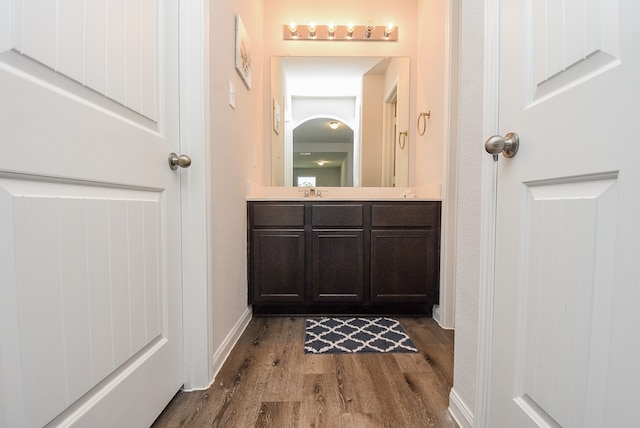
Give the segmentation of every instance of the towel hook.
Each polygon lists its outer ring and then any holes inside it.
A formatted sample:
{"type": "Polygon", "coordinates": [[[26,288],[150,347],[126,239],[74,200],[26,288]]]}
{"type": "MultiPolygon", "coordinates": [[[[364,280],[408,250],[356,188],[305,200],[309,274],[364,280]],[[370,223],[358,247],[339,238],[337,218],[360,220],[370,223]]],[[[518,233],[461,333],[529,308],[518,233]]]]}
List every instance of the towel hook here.
{"type": "Polygon", "coordinates": [[[430,110],[429,112],[424,112],[420,113],[417,122],[417,127],[418,133],[421,137],[425,134],[426,130],[426,119],[430,118],[431,114],[430,110]]]}
{"type": "Polygon", "coordinates": [[[401,150],[404,150],[408,136],[408,130],[407,130],[399,133],[399,139],[398,143],[401,150]]]}

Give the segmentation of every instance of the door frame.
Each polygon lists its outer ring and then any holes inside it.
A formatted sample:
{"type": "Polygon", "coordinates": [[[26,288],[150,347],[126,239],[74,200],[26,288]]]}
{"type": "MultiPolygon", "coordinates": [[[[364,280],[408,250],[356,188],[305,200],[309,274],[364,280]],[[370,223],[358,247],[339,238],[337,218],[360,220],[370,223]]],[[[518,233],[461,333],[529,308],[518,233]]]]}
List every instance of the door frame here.
{"type": "MultiPolygon", "coordinates": [[[[480,222],[481,237],[480,242],[480,258],[481,262],[479,283],[478,332],[478,344],[476,380],[476,398],[473,419],[474,427],[488,427],[488,414],[490,398],[494,312],[495,276],[496,256],[495,258],[497,225],[496,221],[497,197],[497,176],[500,156],[495,158],[483,152],[482,171],[482,187],[480,222]]],[[[485,0],[484,16],[485,32],[484,46],[483,109],[482,135],[486,137],[499,134],[499,102],[500,52],[500,0],[485,0]]]]}
{"type": "Polygon", "coordinates": [[[456,276],[457,208],[458,189],[457,184],[458,166],[458,151],[457,144],[453,144],[459,134],[455,128],[458,122],[459,96],[460,52],[461,21],[460,16],[461,0],[447,0],[445,9],[446,13],[445,19],[446,25],[444,44],[445,59],[444,64],[449,68],[444,75],[444,82],[445,94],[443,107],[444,115],[444,124],[443,135],[444,147],[442,155],[442,223],[441,256],[439,290],[439,304],[433,308],[433,317],[444,329],[455,329],[456,276]]]}
{"type": "MultiPolygon", "coordinates": [[[[210,257],[212,247],[211,234],[211,203],[210,199],[211,175],[209,144],[210,140],[209,39],[209,1],[203,0],[189,2],[184,0],[180,4],[180,145],[182,153],[189,154],[194,161],[190,168],[182,171],[181,192],[183,267],[183,291],[184,365],[185,389],[205,389],[210,385],[221,361],[214,361],[213,343],[210,339],[213,315],[211,306],[212,268],[210,257]]],[[[452,268],[455,253],[456,205],[456,190],[455,181],[457,156],[448,146],[445,152],[447,169],[443,173],[443,213],[443,248],[441,266],[440,298],[441,302],[434,315],[444,328],[453,328],[455,313],[455,275],[452,268]]],[[[479,330],[481,339],[484,331],[490,331],[490,326],[484,326],[487,284],[492,283],[487,276],[487,266],[493,266],[493,252],[486,250],[486,238],[493,230],[485,213],[492,205],[495,195],[487,195],[483,197],[482,230],[482,280],[480,292],[480,309],[479,330]]],[[[451,66],[455,54],[452,31],[461,31],[461,21],[452,26],[455,13],[459,13],[460,0],[448,0],[449,25],[445,48],[449,57],[445,62],[451,66]]],[[[451,109],[455,109],[452,90],[453,78],[450,71],[447,75],[448,99],[447,116],[452,127],[451,109]]],[[[484,134],[494,133],[496,126],[486,126],[489,109],[485,107],[485,119],[484,134]]],[[[483,169],[491,175],[493,161],[487,156],[483,169]]],[[[496,0],[484,0],[487,6],[484,12],[489,15],[496,0]]],[[[478,370],[488,363],[478,358],[478,370]]],[[[497,97],[493,103],[497,122],[497,97]]],[[[490,31],[498,31],[488,23],[490,31]]],[[[487,98],[484,106],[491,104],[487,98]]],[[[485,71],[485,80],[490,75],[485,71]]],[[[478,376],[478,386],[482,378],[478,376]]],[[[497,15],[497,9],[491,15],[497,15]]]]}
{"type": "Polygon", "coordinates": [[[395,187],[396,179],[396,158],[395,153],[396,149],[397,119],[397,91],[398,83],[397,79],[392,86],[391,90],[385,95],[383,107],[383,121],[382,144],[382,186],[391,186],[395,187]]]}
{"type": "Polygon", "coordinates": [[[179,5],[180,105],[180,150],[193,158],[193,166],[182,171],[181,190],[182,277],[183,297],[183,318],[184,386],[185,390],[204,389],[210,386],[215,374],[211,336],[212,312],[210,291],[212,278],[211,247],[211,207],[210,194],[211,178],[209,144],[210,139],[209,66],[209,2],[205,0],[195,1],[182,0],[179,5]]]}

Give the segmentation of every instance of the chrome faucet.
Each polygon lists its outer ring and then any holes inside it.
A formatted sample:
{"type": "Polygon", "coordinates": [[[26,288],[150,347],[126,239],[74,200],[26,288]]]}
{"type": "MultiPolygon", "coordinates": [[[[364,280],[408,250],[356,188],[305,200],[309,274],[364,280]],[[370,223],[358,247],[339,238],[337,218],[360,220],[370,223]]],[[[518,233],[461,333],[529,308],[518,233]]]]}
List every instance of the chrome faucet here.
{"type": "Polygon", "coordinates": [[[312,194],[315,194],[315,188],[310,186],[306,186],[302,187],[299,187],[297,191],[299,192],[303,192],[303,194],[305,198],[309,198],[312,194]]]}
{"type": "Polygon", "coordinates": [[[297,191],[301,191],[305,192],[303,194],[305,198],[308,198],[314,195],[318,198],[321,198],[323,192],[326,192],[326,189],[315,188],[315,187],[310,186],[306,186],[302,188],[297,191]]]}

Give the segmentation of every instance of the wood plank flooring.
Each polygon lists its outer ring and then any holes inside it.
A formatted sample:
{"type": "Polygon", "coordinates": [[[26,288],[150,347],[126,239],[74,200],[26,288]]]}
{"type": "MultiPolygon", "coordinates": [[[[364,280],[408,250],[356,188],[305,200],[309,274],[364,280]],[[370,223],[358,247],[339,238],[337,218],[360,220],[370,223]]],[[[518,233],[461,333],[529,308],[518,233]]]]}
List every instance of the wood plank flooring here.
{"type": "Polygon", "coordinates": [[[223,427],[227,428],[262,427],[343,427],[347,428],[392,427],[458,427],[447,409],[453,374],[453,331],[443,330],[430,318],[397,317],[420,351],[416,353],[312,355],[303,353],[305,317],[259,317],[252,319],[209,389],[195,392],[179,392],[156,421],[152,427],[223,427]]]}

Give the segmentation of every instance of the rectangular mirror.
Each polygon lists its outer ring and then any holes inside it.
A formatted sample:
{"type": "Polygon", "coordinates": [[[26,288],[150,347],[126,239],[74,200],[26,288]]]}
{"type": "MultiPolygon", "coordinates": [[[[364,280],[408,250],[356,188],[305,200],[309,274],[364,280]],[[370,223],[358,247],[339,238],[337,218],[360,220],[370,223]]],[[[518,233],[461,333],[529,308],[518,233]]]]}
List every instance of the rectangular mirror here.
{"type": "Polygon", "coordinates": [[[406,132],[409,122],[410,59],[406,57],[272,57],[271,62],[272,146],[272,186],[295,186],[307,184],[314,179],[317,187],[342,187],[347,186],[378,187],[408,187],[409,168],[408,141],[406,132]]]}

